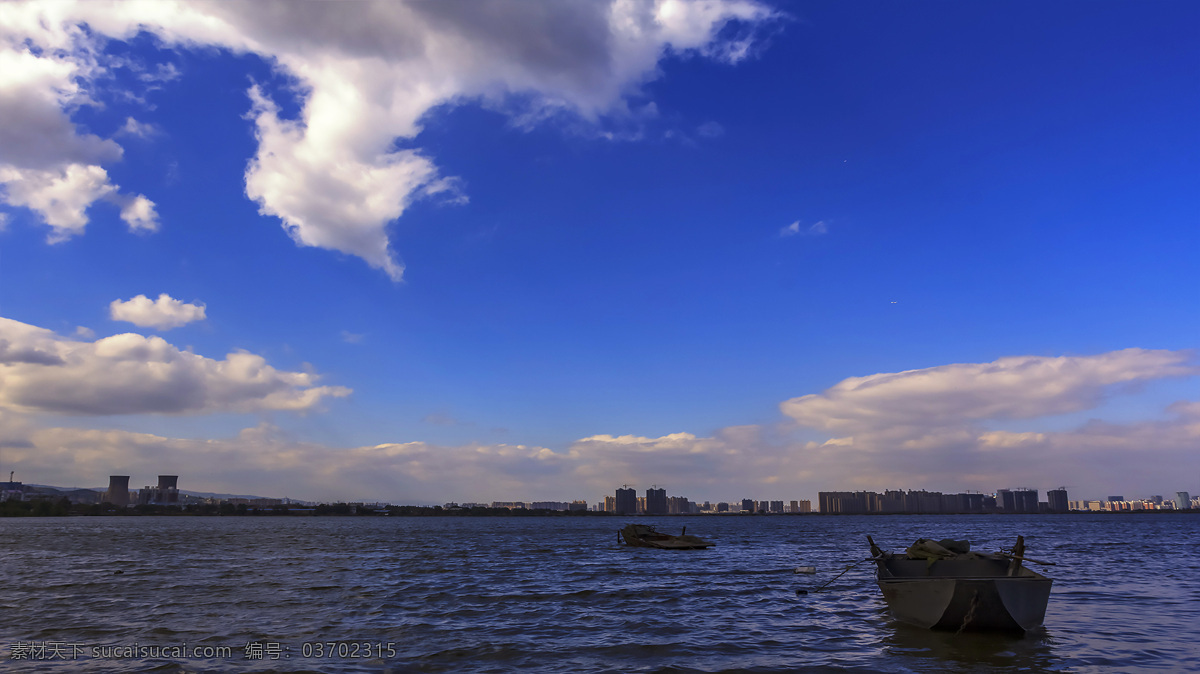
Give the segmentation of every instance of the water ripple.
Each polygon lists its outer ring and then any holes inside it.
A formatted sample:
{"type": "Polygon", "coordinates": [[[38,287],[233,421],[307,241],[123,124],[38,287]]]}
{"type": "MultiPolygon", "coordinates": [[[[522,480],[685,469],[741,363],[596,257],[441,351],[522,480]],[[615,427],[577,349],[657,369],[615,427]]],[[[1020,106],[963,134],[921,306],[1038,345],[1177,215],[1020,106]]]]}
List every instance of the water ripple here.
{"type": "Polygon", "coordinates": [[[55,642],[87,646],[228,647],[229,656],[173,658],[90,658],[20,667],[20,671],[173,672],[248,671],[529,672],[783,672],[813,670],[904,672],[1180,671],[1200,660],[1200,562],[1192,554],[1200,540],[1193,517],[714,517],[660,520],[665,531],[685,525],[719,545],[705,551],[657,551],[616,546],[617,520],[605,518],[488,519],[352,518],[129,518],[13,519],[0,521],[5,586],[0,669],[32,664],[8,659],[13,642],[55,642]],[[1045,628],[1021,637],[930,632],[897,623],[889,616],[867,565],[851,566],[865,555],[865,535],[897,548],[920,536],[970,538],[977,550],[1010,545],[1017,533],[1025,535],[1031,554],[1059,562],[1045,628]],[[278,644],[291,657],[246,659],[247,643],[278,644]],[[390,650],[358,659],[335,650],[352,643],[390,650]],[[315,644],[331,644],[335,654],[314,655],[315,644]],[[793,573],[800,564],[819,568],[815,576],[793,573]]]}

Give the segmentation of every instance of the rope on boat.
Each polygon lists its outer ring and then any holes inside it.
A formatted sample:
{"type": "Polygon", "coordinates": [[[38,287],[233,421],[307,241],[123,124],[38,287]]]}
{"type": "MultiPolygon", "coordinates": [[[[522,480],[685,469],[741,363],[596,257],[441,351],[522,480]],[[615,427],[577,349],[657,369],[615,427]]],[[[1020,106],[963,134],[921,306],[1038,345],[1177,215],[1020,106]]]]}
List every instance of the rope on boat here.
{"type": "Polygon", "coordinates": [[[967,612],[956,634],[961,634],[973,620],[975,616],[975,612],[979,602],[979,591],[975,590],[973,595],[967,612]]]}

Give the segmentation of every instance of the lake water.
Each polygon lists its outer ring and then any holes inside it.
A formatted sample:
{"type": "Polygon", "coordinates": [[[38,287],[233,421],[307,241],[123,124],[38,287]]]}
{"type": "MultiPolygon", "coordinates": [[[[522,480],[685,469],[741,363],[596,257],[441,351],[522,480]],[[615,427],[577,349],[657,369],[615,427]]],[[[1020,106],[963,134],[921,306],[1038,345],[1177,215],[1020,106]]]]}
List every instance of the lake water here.
{"type": "Polygon", "coordinates": [[[13,518],[0,520],[0,669],[11,671],[622,672],[780,672],[826,670],[877,672],[1196,671],[1200,664],[1200,516],[1174,514],[1121,516],[817,516],[640,518],[668,532],[683,527],[718,544],[704,551],[662,551],[618,546],[617,529],[628,520],[613,518],[403,518],[169,517],[13,518]],[[888,614],[868,563],[859,564],[819,593],[812,591],[867,554],[867,533],[884,548],[901,549],[918,537],[970,539],[976,550],[997,550],[1025,535],[1028,557],[1058,562],[1045,573],[1055,579],[1044,628],[1021,636],[935,633],[896,623],[888,614]],[[13,659],[28,647],[33,655],[60,655],[67,660],[13,659]],[[816,576],[794,573],[801,564],[818,567],[816,576]]]}

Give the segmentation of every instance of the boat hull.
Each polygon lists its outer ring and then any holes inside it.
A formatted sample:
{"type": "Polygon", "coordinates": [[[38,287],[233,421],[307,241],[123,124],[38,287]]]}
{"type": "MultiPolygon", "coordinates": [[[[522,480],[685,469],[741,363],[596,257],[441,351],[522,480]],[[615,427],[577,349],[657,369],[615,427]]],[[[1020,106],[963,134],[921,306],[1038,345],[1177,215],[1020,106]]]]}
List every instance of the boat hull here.
{"type": "Polygon", "coordinates": [[[952,578],[879,578],[878,584],[892,613],[898,620],[924,628],[959,631],[997,631],[1024,632],[1039,626],[1043,623],[1052,583],[1051,579],[1038,576],[1016,576],[1012,577],[952,578]]]}
{"type": "Polygon", "coordinates": [[[671,535],[655,531],[652,527],[641,525],[628,525],[619,532],[627,545],[637,547],[645,547],[661,549],[705,549],[715,544],[691,535],[671,535]]]}
{"type": "Polygon", "coordinates": [[[1042,625],[1053,581],[1002,556],[971,554],[949,559],[914,559],[880,552],[874,559],[877,566],[877,582],[892,613],[898,620],[925,628],[961,631],[999,631],[1022,632],[1042,625]]]}

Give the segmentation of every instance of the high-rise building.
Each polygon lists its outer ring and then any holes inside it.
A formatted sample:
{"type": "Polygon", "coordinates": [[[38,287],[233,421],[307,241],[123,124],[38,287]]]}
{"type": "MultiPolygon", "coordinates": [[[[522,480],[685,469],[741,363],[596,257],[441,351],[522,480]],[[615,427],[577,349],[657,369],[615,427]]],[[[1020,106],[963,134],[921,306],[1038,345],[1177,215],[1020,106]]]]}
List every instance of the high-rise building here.
{"type": "Polygon", "coordinates": [[[1011,490],[1007,489],[998,489],[995,496],[997,508],[1007,513],[1016,512],[1016,501],[1015,496],[1011,490]]]}
{"type": "Polygon", "coordinates": [[[903,512],[930,513],[939,513],[944,511],[943,507],[944,495],[940,492],[929,492],[925,490],[909,490],[905,495],[906,506],[903,512]]]}
{"type": "Polygon", "coordinates": [[[638,512],[636,491],[627,485],[622,488],[618,488],[615,493],[615,512],[619,515],[634,515],[638,512]]]}
{"type": "Polygon", "coordinates": [[[696,506],[685,497],[667,497],[668,514],[691,514],[696,506]]]}
{"type": "Polygon", "coordinates": [[[1038,501],[1038,489],[1019,489],[1014,492],[1017,508],[1017,512],[1026,513],[1033,513],[1035,514],[1039,512],[1038,501]]]}
{"type": "Polygon", "coordinates": [[[821,513],[855,513],[884,512],[883,501],[884,497],[874,492],[864,491],[857,492],[819,492],[819,508],[821,513]]]}
{"type": "Polygon", "coordinates": [[[1175,504],[1175,508],[1181,510],[1191,509],[1191,500],[1189,492],[1184,491],[1176,492],[1175,504]]]}
{"type": "Polygon", "coordinates": [[[668,510],[667,498],[665,488],[659,488],[653,487],[646,490],[645,513],[648,515],[668,515],[668,510]]]}
{"type": "Polygon", "coordinates": [[[984,511],[984,495],[977,493],[968,493],[959,494],[959,503],[961,512],[976,513],[984,511]]]}
{"type": "Polygon", "coordinates": [[[1067,512],[1069,509],[1067,492],[1065,488],[1060,488],[1047,491],[1047,499],[1048,507],[1050,512],[1067,512]]]}
{"type": "Polygon", "coordinates": [[[741,502],[741,512],[746,513],[755,513],[755,501],[752,499],[743,499],[741,502]]]}

